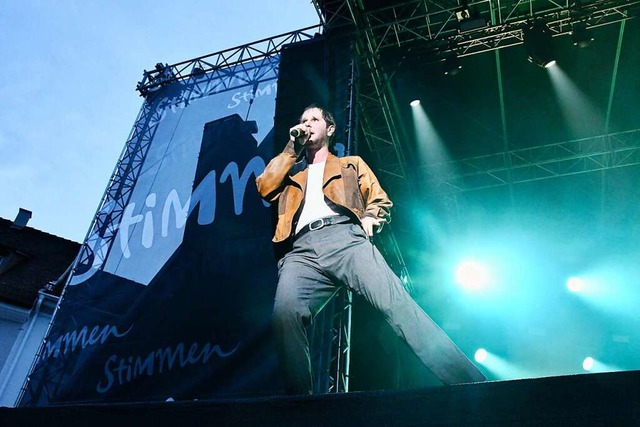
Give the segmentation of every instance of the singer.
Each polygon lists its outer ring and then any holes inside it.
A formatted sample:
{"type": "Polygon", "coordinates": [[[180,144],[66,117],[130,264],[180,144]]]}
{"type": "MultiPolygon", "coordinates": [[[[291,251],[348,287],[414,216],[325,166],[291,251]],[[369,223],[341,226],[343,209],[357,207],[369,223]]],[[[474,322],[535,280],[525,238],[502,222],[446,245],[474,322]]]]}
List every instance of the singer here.
{"type": "Polygon", "coordinates": [[[484,376],[420,307],[412,299],[369,238],[389,220],[392,203],[367,164],[359,156],[337,157],[329,152],[329,143],[337,128],[332,114],[322,107],[312,104],[304,110],[299,123],[290,129],[290,138],[284,150],[271,161],[256,181],[259,193],[268,202],[277,203],[278,219],[273,240],[276,244],[288,245],[289,250],[278,262],[279,277],[274,306],[273,321],[276,344],[288,394],[312,394],[313,383],[308,339],[305,328],[333,294],[336,286],[347,286],[381,312],[397,334],[403,338],[428,369],[445,384],[485,381],[484,376]]]}

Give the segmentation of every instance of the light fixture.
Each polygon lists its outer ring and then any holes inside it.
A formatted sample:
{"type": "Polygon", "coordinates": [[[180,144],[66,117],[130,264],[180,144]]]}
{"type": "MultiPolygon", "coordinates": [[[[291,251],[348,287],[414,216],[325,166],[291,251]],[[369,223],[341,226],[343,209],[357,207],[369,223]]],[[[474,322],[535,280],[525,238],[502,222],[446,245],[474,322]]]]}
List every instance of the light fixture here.
{"type": "Polygon", "coordinates": [[[567,280],[567,287],[571,292],[578,293],[584,291],[585,287],[585,282],[583,279],[576,277],[572,277],[567,280]]]}
{"type": "Polygon", "coordinates": [[[453,76],[459,73],[462,68],[460,61],[457,55],[453,55],[446,58],[444,62],[444,74],[453,76]]]}
{"type": "Polygon", "coordinates": [[[546,24],[540,22],[536,22],[524,30],[524,42],[529,61],[541,67],[547,68],[555,64],[555,59],[552,42],[552,35],[551,31],[546,24]]]}
{"type": "Polygon", "coordinates": [[[455,11],[455,15],[458,22],[460,32],[466,32],[485,27],[488,25],[488,21],[477,12],[472,13],[469,9],[466,0],[463,4],[462,8],[455,11]]]}
{"type": "Polygon", "coordinates": [[[482,363],[487,360],[488,354],[488,353],[485,349],[481,348],[475,352],[474,357],[475,361],[479,363],[482,363]]]}
{"type": "Polygon", "coordinates": [[[192,75],[195,76],[199,76],[197,77],[204,75],[205,73],[204,69],[198,65],[196,65],[192,70],[192,75]]]}
{"type": "Polygon", "coordinates": [[[410,106],[415,107],[419,105],[420,105],[420,100],[418,99],[416,99],[410,102],[410,106]]]}
{"type": "Polygon", "coordinates": [[[487,266],[473,259],[468,259],[461,262],[456,268],[454,274],[456,282],[465,289],[471,291],[480,291],[486,289],[490,284],[492,279],[491,274],[487,266]]]}
{"type": "Polygon", "coordinates": [[[582,48],[586,48],[596,39],[587,32],[587,27],[586,22],[582,21],[572,23],[572,34],[573,44],[578,47],[582,48]]]}

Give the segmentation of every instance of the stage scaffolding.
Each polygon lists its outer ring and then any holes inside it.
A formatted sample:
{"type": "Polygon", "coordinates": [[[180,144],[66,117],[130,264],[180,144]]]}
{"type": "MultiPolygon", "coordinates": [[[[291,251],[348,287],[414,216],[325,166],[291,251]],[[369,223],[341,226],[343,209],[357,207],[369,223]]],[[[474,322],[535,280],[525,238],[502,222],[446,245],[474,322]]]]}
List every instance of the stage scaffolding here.
{"type": "Polygon", "coordinates": [[[412,47],[420,43],[420,48],[435,50],[436,54],[454,53],[461,57],[516,45],[523,43],[523,30],[534,20],[546,23],[555,36],[570,34],[574,23],[583,22],[587,29],[615,23],[638,16],[640,12],[640,0],[585,0],[581,1],[527,0],[462,0],[448,1],[418,0],[386,2],[384,7],[370,8],[365,0],[313,0],[326,31],[348,27],[352,28],[367,50],[368,55],[375,56],[388,47],[412,47]]]}
{"type": "Polygon", "coordinates": [[[424,171],[430,184],[440,194],[451,194],[480,189],[541,180],[552,178],[640,165],[640,129],[633,130],[564,142],[550,144],[489,155],[474,157],[448,163],[446,167],[425,167],[424,171]],[[448,175],[431,173],[433,169],[441,171],[449,171],[448,175]]]}
{"type": "MultiPolygon", "coordinates": [[[[542,22],[548,26],[554,37],[571,34],[575,23],[584,24],[586,30],[597,27],[622,22],[640,15],[640,0],[585,0],[581,1],[527,0],[456,0],[452,2],[425,0],[383,2],[384,6],[373,7],[365,0],[313,0],[326,33],[354,33],[357,58],[360,64],[359,87],[357,101],[361,129],[375,162],[376,169],[383,182],[396,185],[396,190],[414,195],[413,180],[406,168],[405,154],[399,139],[398,112],[389,83],[405,56],[420,55],[436,63],[452,56],[462,57],[518,45],[524,42],[523,30],[535,22],[542,22]],[[384,55],[395,48],[398,61],[384,61],[384,55]]],[[[495,155],[456,161],[448,169],[454,171],[461,171],[462,175],[444,177],[426,176],[428,180],[449,195],[475,186],[508,185],[527,179],[537,179],[564,173],[563,167],[569,164],[563,154],[572,144],[590,145],[588,141],[574,141],[526,150],[513,151],[506,145],[504,152],[495,155]],[[530,157],[524,162],[518,157],[557,152],[559,157],[544,159],[549,169],[530,157]]],[[[607,152],[609,159],[621,155],[616,147],[620,138],[631,138],[637,148],[638,138],[613,134],[591,139],[593,143],[610,140],[613,148],[607,152]]],[[[584,172],[593,170],[594,156],[579,154],[570,165],[572,174],[582,167],[584,172]]],[[[614,160],[599,166],[601,170],[617,166],[614,160]]],[[[626,159],[637,157],[631,153],[626,159]]],[[[615,56],[620,56],[620,45],[615,56]]]]}

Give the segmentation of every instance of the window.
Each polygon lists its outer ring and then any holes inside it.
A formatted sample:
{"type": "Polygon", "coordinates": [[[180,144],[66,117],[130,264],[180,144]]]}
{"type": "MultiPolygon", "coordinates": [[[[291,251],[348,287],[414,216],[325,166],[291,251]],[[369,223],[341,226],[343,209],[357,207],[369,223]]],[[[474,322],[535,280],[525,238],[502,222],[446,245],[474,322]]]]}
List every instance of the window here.
{"type": "Polygon", "coordinates": [[[21,253],[18,251],[3,245],[0,245],[0,274],[4,273],[28,257],[26,254],[21,253]]]}

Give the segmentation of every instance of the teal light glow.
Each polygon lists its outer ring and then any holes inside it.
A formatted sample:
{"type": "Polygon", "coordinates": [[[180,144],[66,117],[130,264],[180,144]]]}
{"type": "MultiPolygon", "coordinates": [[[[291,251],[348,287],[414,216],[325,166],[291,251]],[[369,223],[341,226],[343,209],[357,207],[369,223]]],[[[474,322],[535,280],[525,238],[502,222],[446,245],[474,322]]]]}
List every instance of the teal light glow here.
{"type": "Polygon", "coordinates": [[[486,288],[489,284],[491,280],[491,275],[489,269],[484,264],[472,259],[470,260],[465,260],[458,265],[455,271],[455,279],[458,284],[468,290],[480,290],[486,288]]]}

